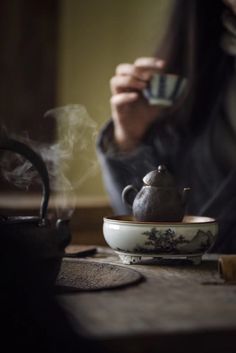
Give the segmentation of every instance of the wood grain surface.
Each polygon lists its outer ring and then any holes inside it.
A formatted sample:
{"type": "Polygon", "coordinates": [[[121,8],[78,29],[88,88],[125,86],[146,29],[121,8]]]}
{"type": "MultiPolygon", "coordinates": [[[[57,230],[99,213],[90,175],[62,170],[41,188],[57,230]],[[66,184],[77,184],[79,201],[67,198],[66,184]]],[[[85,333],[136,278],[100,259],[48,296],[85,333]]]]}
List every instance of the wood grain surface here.
{"type": "MultiPolygon", "coordinates": [[[[236,330],[236,286],[227,284],[219,276],[217,262],[208,260],[197,266],[186,262],[170,262],[166,261],[137,265],[127,266],[138,271],[145,277],[144,281],[132,287],[110,291],[105,290],[98,293],[82,293],[74,295],[66,295],[60,296],[60,300],[69,315],[73,315],[73,323],[84,330],[84,334],[103,343],[112,352],[118,352],[122,342],[122,352],[188,352],[233,352],[236,330]]],[[[88,258],[87,261],[95,261],[105,263],[120,264],[117,255],[107,248],[98,248],[97,254],[92,258],[88,258]]]]}

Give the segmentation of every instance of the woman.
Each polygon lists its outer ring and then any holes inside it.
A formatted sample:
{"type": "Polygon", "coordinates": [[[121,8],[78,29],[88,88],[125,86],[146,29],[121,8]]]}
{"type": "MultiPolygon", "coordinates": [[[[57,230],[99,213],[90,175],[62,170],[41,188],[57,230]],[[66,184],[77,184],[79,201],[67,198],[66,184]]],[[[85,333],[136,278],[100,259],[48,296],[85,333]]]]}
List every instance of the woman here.
{"type": "Polygon", "coordinates": [[[104,181],[111,199],[115,213],[129,213],[122,202],[121,193],[124,187],[131,183],[139,188],[142,183],[142,177],[160,164],[165,164],[174,176],[180,188],[188,186],[192,189],[186,212],[190,214],[210,216],[218,219],[220,228],[219,236],[211,252],[231,253],[236,251],[236,105],[235,101],[236,95],[236,0],[204,0],[176,0],[166,35],[154,58],[139,58],[132,64],[122,64],[117,67],[115,76],[111,80],[112,99],[111,97],[112,119],[101,132],[98,142],[98,152],[104,176],[104,181]],[[188,92],[179,104],[168,110],[157,106],[150,106],[143,96],[142,91],[147,85],[153,74],[161,70],[178,74],[188,78],[188,92]]]}

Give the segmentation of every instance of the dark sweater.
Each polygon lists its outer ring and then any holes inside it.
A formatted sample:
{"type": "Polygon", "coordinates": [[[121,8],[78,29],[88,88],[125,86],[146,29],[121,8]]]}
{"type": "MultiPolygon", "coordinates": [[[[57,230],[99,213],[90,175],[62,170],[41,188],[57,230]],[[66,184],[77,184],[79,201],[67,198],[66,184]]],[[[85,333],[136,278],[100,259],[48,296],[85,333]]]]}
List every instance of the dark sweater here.
{"type": "MultiPolygon", "coordinates": [[[[235,102],[236,86],[236,72],[235,67],[220,100],[211,115],[206,117],[206,126],[196,134],[192,131],[185,131],[166,124],[154,123],[143,142],[132,154],[121,154],[114,148],[113,135],[113,126],[112,122],[107,123],[101,132],[98,140],[97,149],[103,175],[104,183],[110,197],[114,211],[119,214],[126,214],[131,212],[121,201],[121,192],[126,185],[131,184],[141,189],[143,176],[161,164],[165,164],[175,178],[179,188],[190,187],[191,189],[186,209],[187,214],[207,216],[217,219],[219,226],[219,236],[210,252],[223,253],[236,253],[236,117],[236,106],[235,102]]],[[[234,58],[236,54],[236,26],[235,15],[227,11],[222,18],[225,30],[222,36],[221,45],[225,52],[234,58]]]]}

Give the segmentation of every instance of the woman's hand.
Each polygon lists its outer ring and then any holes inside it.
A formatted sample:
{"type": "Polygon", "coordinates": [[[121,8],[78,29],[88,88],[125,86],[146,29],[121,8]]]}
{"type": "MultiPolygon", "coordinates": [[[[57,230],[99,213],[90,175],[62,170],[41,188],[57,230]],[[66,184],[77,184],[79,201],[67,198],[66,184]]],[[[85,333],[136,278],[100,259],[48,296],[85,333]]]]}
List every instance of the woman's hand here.
{"type": "Polygon", "coordinates": [[[147,85],[153,74],[159,71],[164,67],[164,63],[162,60],[154,58],[139,58],[132,64],[121,64],[116,68],[116,72],[110,83],[112,92],[111,103],[112,115],[114,123],[114,138],[121,151],[132,151],[142,140],[149,127],[157,117],[160,110],[157,106],[151,106],[143,96],[142,91],[147,85]]]}

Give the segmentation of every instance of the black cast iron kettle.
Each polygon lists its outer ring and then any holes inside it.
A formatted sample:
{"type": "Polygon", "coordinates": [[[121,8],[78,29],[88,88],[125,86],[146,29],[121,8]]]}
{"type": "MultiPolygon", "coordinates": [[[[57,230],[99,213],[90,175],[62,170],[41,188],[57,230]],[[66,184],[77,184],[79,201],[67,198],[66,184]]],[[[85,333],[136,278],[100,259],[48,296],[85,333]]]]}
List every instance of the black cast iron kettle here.
{"type": "Polygon", "coordinates": [[[48,171],[43,160],[39,154],[23,143],[13,139],[2,136],[0,140],[0,150],[7,150],[21,155],[28,160],[36,169],[42,181],[43,194],[39,214],[39,216],[0,216],[0,266],[4,266],[4,278],[2,278],[3,283],[8,286],[14,286],[18,283],[34,283],[36,277],[46,287],[51,286],[54,282],[60,269],[60,267],[65,248],[69,243],[71,238],[69,229],[68,220],[64,220],[58,219],[54,221],[47,219],[47,214],[50,191],[48,171]]]}

